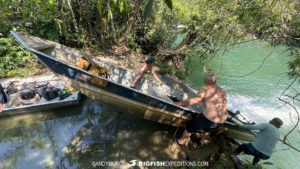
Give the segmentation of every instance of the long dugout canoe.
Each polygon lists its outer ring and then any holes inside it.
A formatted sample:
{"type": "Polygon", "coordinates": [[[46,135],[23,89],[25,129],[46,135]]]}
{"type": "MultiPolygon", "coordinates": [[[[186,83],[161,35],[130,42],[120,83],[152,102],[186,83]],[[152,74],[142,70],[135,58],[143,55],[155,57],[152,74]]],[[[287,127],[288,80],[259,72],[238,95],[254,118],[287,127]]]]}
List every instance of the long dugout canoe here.
{"type": "MultiPolygon", "coordinates": [[[[39,60],[49,69],[65,82],[73,87],[85,95],[91,98],[112,106],[122,112],[128,113],[139,116],[146,119],[165,124],[184,127],[190,121],[193,116],[197,116],[201,111],[201,104],[199,104],[185,108],[175,105],[169,97],[177,98],[179,101],[195,95],[195,91],[176,78],[167,75],[160,77],[165,84],[166,85],[160,85],[150,78],[142,77],[135,90],[129,87],[135,77],[134,73],[109,62],[107,62],[100,58],[91,56],[69,47],[47,40],[22,33],[18,33],[11,31],[12,35],[29,51],[38,57],[39,60]],[[95,64],[100,65],[106,68],[111,72],[111,76],[107,78],[96,75],[75,66],[75,63],[79,61],[81,57],[84,57],[95,64]],[[91,79],[96,78],[106,82],[105,85],[94,84],[91,79]]],[[[226,123],[222,129],[225,135],[232,138],[248,141],[251,141],[255,138],[253,134],[247,130],[234,127],[231,123],[226,123]]]]}

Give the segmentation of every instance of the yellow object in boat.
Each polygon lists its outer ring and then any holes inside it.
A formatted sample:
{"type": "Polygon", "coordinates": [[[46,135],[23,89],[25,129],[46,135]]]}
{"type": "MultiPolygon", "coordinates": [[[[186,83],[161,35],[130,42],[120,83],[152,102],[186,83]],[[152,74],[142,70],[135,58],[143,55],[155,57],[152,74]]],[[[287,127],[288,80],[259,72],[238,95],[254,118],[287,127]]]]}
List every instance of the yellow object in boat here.
{"type": "Polygon", "coordinates": [[[74,88],[70,87],[64,89],[69,92],[74,92],[76,90],[74,88]]]}
{"type": "Polygon", "coordinates": [[[21,83],[18,81],[14,81],[13,84],[15,85],[19,85],[21,83]]]}

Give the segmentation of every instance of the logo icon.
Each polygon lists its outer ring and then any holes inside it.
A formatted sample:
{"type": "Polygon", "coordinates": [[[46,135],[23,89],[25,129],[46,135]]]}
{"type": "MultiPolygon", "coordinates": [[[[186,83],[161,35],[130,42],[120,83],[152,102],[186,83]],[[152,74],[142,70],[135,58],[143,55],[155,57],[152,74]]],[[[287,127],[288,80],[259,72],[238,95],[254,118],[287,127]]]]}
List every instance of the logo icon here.
{"type": "Polygon", "coordinates": [[[138,160],[131,160],[129,166],[132,167],[132,166],[136,166],[137,163],[135,162],[138,160]]]}

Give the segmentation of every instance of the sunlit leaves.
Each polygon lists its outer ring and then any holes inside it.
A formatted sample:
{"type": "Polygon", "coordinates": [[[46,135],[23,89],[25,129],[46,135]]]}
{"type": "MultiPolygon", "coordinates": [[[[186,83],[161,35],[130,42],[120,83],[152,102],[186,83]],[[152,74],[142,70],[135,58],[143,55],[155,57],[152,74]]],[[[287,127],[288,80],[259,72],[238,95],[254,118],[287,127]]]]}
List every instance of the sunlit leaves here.
{"type": "MultiPolygon", "coordinates": [[[[98,45],[102,47],[104,43],[111,45],[112,39],[118,39],[122,39],[124,32],[132,35],[132,42],[135,42],[135,35],[137,31],[142,31],[144,37],[136,37],[146,39],[154,44],[159,44],[160,48],[169,48],[178,34],[187,34],[190,39],[190,43],[195,41],[195,44],[200,44],[211,52],[215,46],[223,43],[228,45],[241,42],[250,39],[259,39],[273,42],[274,37],[295,37],[299,38],[300,30],[300,23],[298,11],[300,7],[289,0],[264,1],[260,0],[239,1],[233,0],[151,0],[105,0],[107,1],[99,0],[80,1],[68,0],[16,0],[12,1],[6,0],[0,0],[1,11],[0,14],[0,32],[5,38],[8,31],[14,28],[19,31],[25,30],[34,35],[68,44],[73,45],[79,48],[86,45],[97,46],[98,45]],[[133,22],[132,27],[128,25],[130,18],[133,22]],[[184,27],[178,29],[178,25],[183,25],[184,27]],[[147,21],[146,25],[142,20],[147,21]],[[115,31],[112,31],[114,26],[115,31]]],[[[293,46],[300,43],[297,41],[293,40],[293,46]]],[[[285,43],[289,40],[277,40],[285,43]]],[[[138,46],[133,45],[135,49],[138,46]]]]}
{"type": "Polygon", "coordinates": [[[50,5],[53,12],[55,12],[55,7],[54,0],[50,0],[50,5]]]}
{"type": "Polygon", "coordinates": [[[108,8],[108,12],[107,17],[108,23],[111,18],[112,16],[112,13],[111,8],[108,8]]]}
{"type": "Polygon", "coordinates": [[[102,5],[100,0],[97,0],[97,6],[96,4],[97,8],[97,9],[100,15],[102,14],[102,5]]]}
{"type": "Polygon", "coordinates": [[[30,62],[30,61],[33,57],[30,53],[24,50],[21,46],[14,38],[10,36],[11,37],[5,38],[0,38],[0,77],[7,77],[8,73],[9,75],[12,70],[18,69],[18,71],[19,72],[13,71],[14,75],[19,75],[23,73],[19,69],[23,69],[26,63],[30,62]]]}
{"type": "Polygon", "coordinates": [[[124,1],[122,0],[117,1],[119,2],[119,9],[122,14],[124,7],[124,1]]]}
{"type": "Polygon", "coordinates": [[[59,18],[54,18],[54,19],[57,24],[59,28],[60,35],[62,36],[62,28],[61,23],[62,25],[62,20],[58,19],[59,18]]]}
{"type": "Polygon", "coordinates": [[[47,18],[48,16],[48,15],[46,3],[43,2],[43,0],[40,4],[44,13],[47,18]]]}

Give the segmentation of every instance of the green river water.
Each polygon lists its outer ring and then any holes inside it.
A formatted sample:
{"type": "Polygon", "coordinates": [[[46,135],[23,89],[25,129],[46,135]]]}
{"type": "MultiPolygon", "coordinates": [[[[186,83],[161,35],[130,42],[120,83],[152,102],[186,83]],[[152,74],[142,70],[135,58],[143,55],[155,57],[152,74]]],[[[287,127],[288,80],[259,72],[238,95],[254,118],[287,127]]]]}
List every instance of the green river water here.
{"type": "MultiPolygon", "coordinates": [[[[178,155],[172,147],[172,139],[175,129],[168,126],[141,119],[115,111],[113,107],[107,106],[87,98],[80,105],[68,108],[53,111],[37,113],[20,116],[0,118],[0,168],[6,169],[14,168],[25,169],[54,168],[58,169],[69,168],[93,168],[93,161],[118,161],[128,163],[132,160],[165,160],[176,159],[178,155]]],[[[253,74],[242,78],[235,78],[222,75],[220,63],[223,59],[223,73],[227,75],[241,75],[246,74],[257,68],[265,56],[271,51],[271,47],[266,47],[256,42],[241,45],[233,49],[222,58],[216,58],[211,64],[212,70],[217,73],[217,83],[226,90],[228,97],[228,108],[235,111],[239,110],[250,120],[258,122],[265,122],[276,116],[282,118],[285,123],[280,131],[282,136],[292,125],[288,113],[293,112],[292,108],[285,107],[275,110],[281,103],[276,99],[290,81],[286,76],[288,57],[284,47],[277,47],[264,63],[263,67],[253,74]]],[[[281,150],[288,148],[278,143],[274,154],[268,161],[274,165],[262,165],[267,168],[300,168],[300,154],[292,150],[281,150]]],[[[198,89],[203,83],[202,68],[195,55],[191,64],[191,70],[188,80],[193,89],[198,89]]],[[[291,136],[291,141],[299,146],[299,133],[291,136]]],[[[241,154],[240,158],[247,160],[252,160],[247,156],[241,154]]],[[[299,89],[299,85],[294,87],[299,89]]]]}
{"type": "MultiPolygon", "coordinates": [[[[277,109],[282,103],[277,99],[291,81],[286,75],[288,68],[289,54],[283,46],[272,49],[272,47],[268,47],[258,42],[251,42],[234,48],[224,55],[217,56],[211,63],[206,62],[206,67],[213,69],[211,70],[217,74],[217,84],[224,88],[228,96],[228,109],[235,111],[239,109],[247,119],[258,123],[263,122],[267,122],[274,117],[279,117],[284,121],[284,125],[280,130],[282,138],[296,121],[296,113],[291,107],[284,107],[277,109]],[[267,57],[262,67],[252,74],[244,77],[232,77],[235,76],[243,76],[255,70],[259,67],[266,56],[267,57]],[[288,116],[290,112],[293,120],[293,123],[288,116]]],[[[270,166],[264,165],[267,168],[300,168],[300,153],[293,150],[283,150],[288,148],[280,143],[278,143],[276,147],[276,151],[268,162],[275,164],[270,166]]],[[[203,85],[203,69],[197,57],[193,57],[191,64],[192,69],[189,76],[191,86],[196,89],[203,85]]],[[[299,147],[300,145],[299,140],[300,136],[297,131],[289,137],[293,144],[299,147]]],[[[251,161],[253,159],[241,154],[240,158],[251,161]]],[[[299,83],[292,86],[299,91],[300,87],[299,83]]],[[[299,101],[297,104],[299,110],[299,101]]]]}

